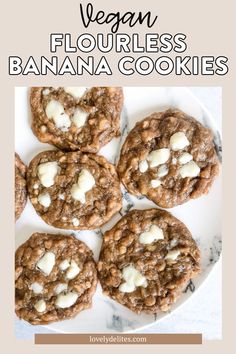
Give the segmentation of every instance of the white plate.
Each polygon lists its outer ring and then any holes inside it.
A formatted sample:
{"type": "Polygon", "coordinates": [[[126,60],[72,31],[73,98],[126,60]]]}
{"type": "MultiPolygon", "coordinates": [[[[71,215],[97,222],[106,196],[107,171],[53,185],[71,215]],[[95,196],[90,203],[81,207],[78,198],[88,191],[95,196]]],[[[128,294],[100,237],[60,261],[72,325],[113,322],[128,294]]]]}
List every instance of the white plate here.
{"type": "MultiPolygon", "coordinates": [[[[118,157],[121,145],[125,137],[135,123],[152,113],[170,107],[176,107],[195,117],[206,126],[210,127],[214,131],[217,150],[221,156],[221,134],[220,127],[216,127],[215,123],[210,114],[187,88],[177,87],[162,88],[154,87],[124,87],[125,104],[122,116],[122,139],[115,139],[99,151],[111,162],[116,162],[118,157]]],[[[221,174],[215,182],[208,195],[174,208],[170,210],[175,216],[185,223],[192,233],[201,251],[202,257],[201,261],[202,273],[189,284],[181,297],[172,308],[172,312],[196,292],[205,280],[219,258],[221,251],[221,174]]],[[[168,315],[168,313],[162,313],[155,315],[138,315],[125,308],[102,294],[99,284],[93,300],[93,307],[80,313],[73,319],[52,324],[47,327],[58,332],[70,333],[74,332],[83,333],[130,331],[141,328],[161,319],[168,315]]],[[[40,151],[52,149],[50,145],[40,143],[33,134],[30,127],[30,115],[28,95],[28,88],[18,86],[15,90],[15,149],[26,164],[40,151]]],[[[49,226],[42,221],[28,200],[25,210],[16,224],[16,248],[28,239],[33,232],[72,233],[68,231],[59,230],[49,226]]],[[[102,239],[102,233],[111,227],[122,217],[118,213],[102,230],[92,231],[73,232],[77,237],[85,242],[93,251],[97,261],[102,239]]],[[[130,195],[122,188],[124,199],[122,214],[131,208],[147,208],[156,206],[145,198],[138,199],[130,195]]]]}

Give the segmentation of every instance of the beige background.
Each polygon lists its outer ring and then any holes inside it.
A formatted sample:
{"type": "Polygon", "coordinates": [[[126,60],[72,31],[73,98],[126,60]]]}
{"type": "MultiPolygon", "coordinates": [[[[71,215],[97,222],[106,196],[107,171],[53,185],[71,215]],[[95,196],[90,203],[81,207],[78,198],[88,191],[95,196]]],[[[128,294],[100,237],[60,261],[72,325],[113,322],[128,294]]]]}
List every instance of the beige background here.
{"type": "MultiPolygon", "coordinates": [[[[157,31],[174,33],[183,32],[188,35],[188,55],[222,55],[229,56],[230,73],[226,76],[204,77],[162,77],[155,75],[148,77],[122,77],[118,76],[108,77],[96,77],[96,84],[129,85],[160,85],[223,86],[223,123],[224,145],[224,193],[223,218],[224,256],[223,313],[224,323],[223,340],[218,342],[206,342],[201,346],[158,346],[162,353],[207,352],[222,353],[222,350],[232,353],[234,329],[234,316],[235,290],[234,259],[236,243],[234,235],[235,231],[234,220],[235,200],[235,165],[234,146],[236,126],[234,115],[235,89],[235,54],[233,32],[235,20],[235,12],[233,8],[233,0],[218,1],[208,0],[195,2],[190,0],[166,1],[147,0],[139,3],[133,0],[116,2],[111,0],[93,0],[94,5],[107,11],[115,9],[123,11],[134,10],[153,11],[159,15],[157,31]]],[[[7,352],[27,354],[34,353],[62,353],[66,350],[76,354],[78,350],[89,351],[94,351],[96,347],[60,346],[34,346],[32,342],[15,340],[13,327],[14,313],[13,279],[14,255],[13,167],[14,135],[14,86],[38,85],[44,83],[58,83],[75,84],[75,78],[57,77],[9,77],[7,73],[7,59],[9,55],[19,55],[23,57],[44,55],[48,57],[48,41],[50,32],[70,32],[74,34],[84,32],[79,19],[78,0],[42,0],[38,2],[26,0],[1,2],[1,43],[2,47],[0,59],[1,77],[1,151],[1,181],[0,185],[1,205],[0,216],[1,236],[0,258],[1,262],[0,271],[2,289],[0,297],[0,311],[1,315],[0,326],[1,342],[7,352]]],[[[120,353],[121,347],[99,346],[97,352],[108,352],[120,353]]],[[[84,76],[79,78],[80,86],[94,84],[94,78],[88,78],[84,76]]],[[[143,353],[144,347],[135,345],[128,348],[129,352],[137,353],[143,353]]],[[[158,347],[149,345],[148,349],[150,353],[156,351],[158,347]]],[[[135,29],[140,32],[146,30],[143,26],[135,29]]],[[[124,26],[121,31],[128,32],[128,28],[124,26]]],[[[98,31],[95,25],[94,32],[98,31]]]]}

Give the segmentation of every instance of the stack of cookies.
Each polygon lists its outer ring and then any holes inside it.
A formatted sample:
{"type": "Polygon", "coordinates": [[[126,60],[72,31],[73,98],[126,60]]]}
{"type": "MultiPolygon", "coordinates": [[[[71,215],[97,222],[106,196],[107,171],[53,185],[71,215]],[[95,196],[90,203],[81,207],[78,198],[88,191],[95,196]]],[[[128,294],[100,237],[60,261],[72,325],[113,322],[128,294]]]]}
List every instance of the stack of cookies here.
{"type": "MultiPolygon", "coordinates": [[[[57,148],[39,153],[32,160],[27,168],[16,153],[15,160],[15,218],[19,218],[24,208],[28,196],[36,212],[47,224],[59,229],[70,230],[94,230],[107,223],[123,207],[120,181],[131,195],[146,197],[162,208],[171,208],[207,193],[219,171],[219,163],[214,145],[212,132],[193,118],[178,110],[172,109],[156,113],[138,122],[128,135],[121,150],[118,165],[114,166],[98,153],[101,147],[120,135],[120,119],[123,103],[123,89],[115,87],[39,87],[31,89],[30,100],[32,115],[32,130],[38,139],[57,148]]],[[[82,310],[91,307],[97,284],[97,276],[106,295],[137,313],[154,313],[169,310],[191,278],[200,273],[200,252],[190,232],[182,222],[165,210],[157,208],[144,210],[132,210],[125,214],[113,228],[105,232],[98,263],[94,261],[92,252],[87,245],[71,235],[35,233],[16,250],[16,312],[18,316],[32,324],[44,324],[74,317],[82,310]]]]}

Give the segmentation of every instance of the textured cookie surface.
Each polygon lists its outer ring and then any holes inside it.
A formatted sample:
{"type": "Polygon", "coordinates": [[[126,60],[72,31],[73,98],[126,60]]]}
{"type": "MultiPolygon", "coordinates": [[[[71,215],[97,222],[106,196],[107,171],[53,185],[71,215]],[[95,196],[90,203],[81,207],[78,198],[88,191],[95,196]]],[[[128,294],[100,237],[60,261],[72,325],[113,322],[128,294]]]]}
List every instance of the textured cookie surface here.
{"type": "Polygon", "coordinates": [[[122,88],[116,87],[94,87],[89,89],[84,87],[33,87],[31,91],[30,99],[32,115],[32,130],[41,142],[52,144],[63,150],[73,151],[77,150],[96,153],[101,147],[109,142],[112,138],[120,135],[120,115],[123,104],[123,93],[122,88]]]}
{"type": "Polygon", "coordinates": [[[206,128],[193,118],[178,110],[168,110],[164,112],[155,113],[136,124],[127,137],[122,149],[118,166],[118,173],[123,183],[129,192],[135,195],[144,195],[158,205],[165,208],[170,208],[207,193],[219,171],[219,164],[217,155],[214,147],[212,131],[206,128]]]}
{"type": "Polygon", "coordinates": [[[147,210],[134,210],[125,215],[113,228],[105,233],[98,265],[98,274],[104,293],[121,304],[138,313],[156,313],[159,311],[167,311],[180,295],[182,290],[188,283],[190,279],[198,274],[200,270],[200,252],[189,231],[183,223],[166,211],[158,209],[151,209],[147,210]]]}
{"type": "Polygon", "coordinates": [[[26,167],[22,161],[21,160],[18,154],[15,153],[15,220],[17,220],[20,216],[26,204],[27,199],[26,178],[26,167]]]}
{"type": "Polygon", "coordinates": [[[23,244],[17,249],[15,257],[16,278],[15,283],[15,291],[16,313],[18,317],[27,321],[34,325],[47,323],[64,320],[73,317],[81,311],[91,307],[92,303],[92,297],[96,289],[97,281],[97,275],[95,263],[93,259],[92,252],[84,243],[72,236],[64,235],[55,235],[35,233],[23,244]]]}
{"type": "Polygon", "coordinates": [[[76,230],[87,229],[94,229],[106,223],[121,207],[122,199],[119,182],[115,168],[104,157],[93,154],[86,154],[79,152],[46,151],[37,155],[31,162],[28,169],[27,180],[28,191],[30,199],[36,211],[42,218],[48,224],[59,228],[76,230]]]}

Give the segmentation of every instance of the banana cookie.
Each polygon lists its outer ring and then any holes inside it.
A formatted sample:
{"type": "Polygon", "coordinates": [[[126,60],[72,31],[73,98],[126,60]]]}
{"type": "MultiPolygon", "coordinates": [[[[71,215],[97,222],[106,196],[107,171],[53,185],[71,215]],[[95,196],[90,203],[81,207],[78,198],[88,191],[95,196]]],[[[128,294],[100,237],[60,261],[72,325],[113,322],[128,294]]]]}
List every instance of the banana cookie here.
{"type": "Polygon", "coordinates": [[[97,273],[95,263],[93,259],[92,251],[82,242],[77,239],[73,236],[65,235],[57,235],[34,233],[28,240],[17,249],[15,257],[16,278],[15,283],[15,291],[16,313],[18,317],[34,325],[46,324],[71,318],[78,314],[79,312],[92,306],[92,297],[95,292],[97,283],[97,273]]]}
{"type": "Polygon", "coordinates": [[[170,208],[186,202],[191,199],[195,199],[208,192],[219,171],[219,162],[214,145],[212,132],[196,120],[179,110],[174,109],[170,109],[166,111],[155,113],[141,121],[137,123],[128,135],[121,151],[120,159],[118,165],[118,173],[121,180],[129,192],[137,196],[144,195],[158,205],[164,208],[170,208]]]}
{"type": "Polygon", "coordinates": [[[26,178],[26,171],[27,169],[25,165],[22,161],[17,153],[15,153],[15,220],[17,220],[20,216],[26,204],[27,199],[26,178]]]}
{"type": "Polygon", "coordinates": [[[82,87],[35,87],[31,89],[30,101],[32,114],[32,129],[34,133],[41,142],[52,144],[63,150],[72,151],[79,150],[85,152],[91,152],[95,153],[103,146],[109,142],[112,138],[120,135],[120,116],[123,104],[123,90],[119,87],[94,87],[90,88],[82,87]]]}
{"type": "Polygon", "coordinates": [[[183,223],[166,211],[158,209],[150,209],[146,210],[134,210],[128,213],[110,230],[105,233],[98,264],[98,274],[104,293],[136,313],[156,313],[159,311],[168,311],[186,286],[191,278],[197,275],[200,271],[200,252],[196,244],[189,231],[183,223]]]}
{"type": "Polygon", "coordinates": [[[101,226],[109,220],[115,213],[119,211],[122,205],[122,197],[118,177],[114,166],[107,161],[104,157],[93,154],[85,154],[81,152],[44,151],[36,156],[31,162],[28,169],[27,178],[28,193],[31,201],[36,211],[46,223],[55,227],[65,229],[79,230],[86,229],[95,229],[101,226]]]}

